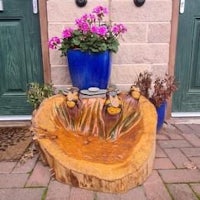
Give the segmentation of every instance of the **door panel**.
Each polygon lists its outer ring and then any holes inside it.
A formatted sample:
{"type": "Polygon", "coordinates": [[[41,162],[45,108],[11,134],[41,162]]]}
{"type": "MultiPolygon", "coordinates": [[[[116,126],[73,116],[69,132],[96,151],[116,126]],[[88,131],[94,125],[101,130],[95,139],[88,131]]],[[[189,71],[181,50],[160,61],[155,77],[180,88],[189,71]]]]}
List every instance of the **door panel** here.
{"type": "Polygon", "coordinates": [[[177,41],[176,61],[175,72],[176,78],[178,79],[179,85],[179,90],[175,94],[173,100],[173,109],[172,107],[173,112],[200,112],[200,0],[185,0],[185,12],[179,15],[178,40],[177,41]]]}
{"type": "Polygon", "coordinates": [[[0,11],[0,75],[0,115],[20,115],[29,114],[32,112],[32,108],[30,106],[27,102],[26,95],[27,84],[30,82],[43,82],[42,65],[41,49],[39,22],[39,17],[37,13],[37,15],[33,14],[32,9],[32,0],[4,0],[4,11],[2,12],[0,11]]]}

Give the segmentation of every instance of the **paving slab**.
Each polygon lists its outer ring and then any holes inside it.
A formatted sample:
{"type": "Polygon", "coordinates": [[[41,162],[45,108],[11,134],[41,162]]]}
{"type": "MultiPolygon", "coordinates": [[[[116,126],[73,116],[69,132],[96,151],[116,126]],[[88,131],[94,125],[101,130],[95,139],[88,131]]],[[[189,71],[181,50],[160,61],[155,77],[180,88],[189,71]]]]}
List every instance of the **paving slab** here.
{"type": "Polygon", "coordinates": [[[196,136],[196,135],[192,133],[188,134],[182,133],[184,134],[182,134],[185,139],[195,147],[200,147],[200,138],[196,136]]]}
{"type": "Polygon", "coordinates": [[[43,165],[42,162],[38,161],[30,177],[27,182],[26,187],[35,187],[39,186],[46,187],[48,185],[50,178],[50,174],[49,167],[43,165]]]}
{"type": "Polygon", "coordinates": [[[184,164],[189,162],[189,159],[177,148],[172,148],[170,149],[166,149],[164,150],[170,159],[174,164],[177,168],[185,168],[185,165],[184,164]]]}
{"type": "Polygon", "coordinates": [[[190,157],[190,159],[194,164],[196,166],[200,169],[200,157],[190,157]]]}
{"type": "Polygon", "coordinates": [[[172,140],[180,140],[184,138],[180,135],[181,134],[176,133],[165,133],[169,135],[167,136],[172,140]]]}
{"type": "Polygon", "coordinates": [[[25,184],[29,176],[29,174],[0,174],[0,188],[9,188],[24,187],[25,184]]]}
{"type": "Polygon", "coordinates": [[[189,134],[193,132],[193,130],[188,126],[190,125],[184,124],[175,124],[175,127],[181,131],[182,133],[189,134]]]}
{"type": "Polygon", "coordinates": [[[32,158],[25,161],[27,162],[23,163],[18,162],[13,171],[11,172],[14,173],[27,173],[31,172],[34,168],[37,160],[38,159],[38,155],[36,155],[32,158]]]}
{"type": "Polygon", "coordinates": [[[157,171],[154,170],[150,176],[144,183],[143,185],[145,190],[146,195],[148,200],[171,200],[171,197],[168,192],[165,186],[157,172],[157,171]]]}
{"type": "Polygon", "coordinates": [[[168,141],[164,140],[166,141],[158,141],[158,145],[159,144],[161,148],[181,148],[188,147],[192,147],[192,145],[188,142],[185,140],[166,140],[168,141]]]}
{"type": "Polygon", "coordinates": [[[50,181],[50,182],[47,193],[46,198],[45,200],[69,200],[71,187],[69,185],[65,184],[63,184],[55,180],[54,181],[50,181]]]}
{"type": "Polygon", "coordinates": [[[19,188],[15,189],[0,189],[0,199],[3,200],[42,200],[43,193],[45,192],[45,188],[19,188]]]}
{"type": "Polygon", "coordinates": [[[132,199],[139,200],[147,200],[147,197],[145,195],[144,188],[142,186],[138,186],[140,187],[137,187],[133,189],[132,189],[126,193],[120,195],[120,200],[134,200],[132,199]]]}
{"type": "Polygon", "coordinates": [[[0,173],[11,173],[11,172],[15,166],[16,164],[16,162],[13,162],[3,161],[1,162],[0,163],[0,173]]]}
{"type": "Polygon", "coordinates": [[[190,157],[192,157],[195,156],[193,157],[197,156],[195,157],[200,156],[200,148],[196,148],[192,147],[193,148],[180,148],[183,153],[187,156],[190,157]]]}
{"type": "Polygon", "coordinates": [[[189,124],[189,127],[194,131],[192,132],[200,137],[200,124],[189,124]]]}
{"type": "Polygon", "coordinates": [[[200,197],[200,183],[194,183],[190,184],[190,186],[192,189],[196,194],[196,195],[200,197]]]}
{"type": "Polygon", "coordinates": [[[94,200],[94,197],[95,195],[93,191],[86,190],[78,188],[74,188],[74,186],[71,190],[70,194],[70,198],[68,199],[73,200],[94,200]]]}
{"type": "Polygon", "coordinates": [[[165,183],[187,183],[194,182],[192,183],[199,182],[200,182],[200,171],[197,169],[172,169],[170,170],[158,170],[161,177],[165,183]]]}
{"type": "Polygon", "coordinates": [[[167,186],[174,200],[198,200],[197,196],[195,195],[189,186],[190,185],[184,184],[171,184],[167,185],[167,186]]]}
{"type": "Polygon", "coordinates": [[[154,163],[153,169],[174,169],[175,167],[169,158],[155,158],[154,163]]]}
{"type": "Polygon", "coordinates": [[[169,140],[169,137],[161,132],[159,133],[157,133],[156,141],[157,140],[169,140]]]}
{"type": "Polygon", "coordinates": [[[102,193],[98,192],[95,200],[97,199],[98,200],[120,200],[120,194],[105,193],[102,193]]]}
{"type": "Polygon", "coordinates": [[[162,148],[160,147],[158,143],[157,142],[156,149],[156,153],[155,157],[158,158],[163,157],[167,157],[162,148]]]}

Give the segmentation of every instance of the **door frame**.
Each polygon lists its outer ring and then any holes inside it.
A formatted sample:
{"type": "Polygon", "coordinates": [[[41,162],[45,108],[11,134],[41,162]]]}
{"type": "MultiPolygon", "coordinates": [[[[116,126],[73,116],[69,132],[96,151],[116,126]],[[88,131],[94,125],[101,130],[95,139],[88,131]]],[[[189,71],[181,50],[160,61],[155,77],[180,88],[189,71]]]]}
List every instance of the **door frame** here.
{"type": "Polygon", "coordinates": [[[40,31],[41,45],[42,55],[43,73],[44,82],[46,83],[50,83],[51,81],[51,76],[50,59],[49,55],[48,40],[48,28],[47,11],[47,0],[38,0],[39,13],[40,31]]]}
{"type": "MultiPolygon", "coordinates": [[[[174,75],[175,69],[176,52],[177,40],[178,28],[179,12],[180,0],[173,0],[172,3],[172,16],[171,27],[171,31],[169,47],[169,57],[168,72],[169,74],[174,75]]],[[[168,119],[171,118],[172,108],[172,99],[171,97],[168,103],[167,112],[167,116],[166,116],[168,119]]]]}

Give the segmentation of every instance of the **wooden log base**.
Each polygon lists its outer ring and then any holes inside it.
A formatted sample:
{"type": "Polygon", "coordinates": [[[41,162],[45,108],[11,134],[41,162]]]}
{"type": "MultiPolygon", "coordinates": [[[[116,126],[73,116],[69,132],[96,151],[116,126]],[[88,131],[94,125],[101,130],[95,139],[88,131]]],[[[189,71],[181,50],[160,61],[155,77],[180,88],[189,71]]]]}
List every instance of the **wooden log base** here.
{"type": "Polygon", "coordinates": [[[52,110],[52,107],[56,104],[62,103],[64,99],[58,95],[44,101],[37,112],[34,115],[32,123],[33,131],[41,149],[44,154],[49,165],[55,171],[55,177],[59,182],[70,184],[76,187],[88,189],[96,191],[118,193],[125,192],[130,189],[143,183],[150,173],[151,173],[155,154],[155,148],[156,126],[157,118],[155,108],[148,100],[143,97],[140,97],[139,103],[141,114],[141,118],[131,130],[114,141],[110,141],[99,138],[99,137],[76,134],[67,131],[62,127],[58,125],[55,114],[52,110]]]}

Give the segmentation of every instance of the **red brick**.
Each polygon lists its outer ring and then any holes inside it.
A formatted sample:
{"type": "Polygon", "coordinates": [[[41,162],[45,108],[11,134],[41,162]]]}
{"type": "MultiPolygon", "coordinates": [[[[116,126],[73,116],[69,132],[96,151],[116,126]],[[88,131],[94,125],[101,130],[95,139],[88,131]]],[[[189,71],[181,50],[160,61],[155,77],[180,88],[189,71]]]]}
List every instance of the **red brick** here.
{"type": "Polygon", "coordinates": [[[191,189],[187,184],[170,184],[167,186],[174,200],[198,200],[198,199],[191,189]]]}
{"type": "Polygon", "coordinates": [[[170,170],[159,170],[159,174],[160,174],[162,179],[163,179],[165,183],[183,183],[196,182],[200,182],[200,171],[197,169],[177,169],[173,170],[174,169],[170,170]]]}
{"type": "Polygon", "coordinates": [[[13,189],[0,189],[0,199],[3,200],[38,200],[42,199],[43,194],[45,190],[45,188],[31,188],[15,189],[11,188],[13,189]]]}
{"type": "Polygon", "coordinates": [[[175,140],[179,140],[183,139],[183,138],[180,133],[181,133],[178,129],[174,128],[167,128],[164,130],[164,134],[166,134],[170,139],[175,140]]]}
{"type": "Polygon", "coordinates": [[[200,138],[198,137],[194,134],[190,133],[191,134],[184,134],[186,133],[182,134],[184,138],[188,140],[192,145],[196,147],[200,147],[200,138]]]}
{"type": "Polygon", "coordinates": [[[164,129],[165,133],[165,134],[169,135],[170,138],[170,135],[174,135],[172,134],[176,135],[180,135],[176,137],[179,137],[182,132],[178,129],[175,127],[171,125],[168,125],[170,126],[166,126],[168,127],[164,129]]]}
{"type": "Polygon", "coordinates": [[[200,148],[181,148],[181,150],[185,155],[189,157],[196,156],[200,156],[200,148]]]}
{"type": "Polygon", "coordinates": [[[4,161],[0,162],[0,173],[11,173],[11,172],[16,164],[16,162],[9,162],[4,161]]]}
{"type": "Polygon", "coordinates": [[[144,192],[144,188],[142,187],[137,187],[133,189],[124,194],[121,194],[121,196],[120,200],[133,200],[133,196],[135,200],[146,200],[145,194],[144,192]]]}
{"type": "Polygon", "coordinates": [[[200,196],[200,183],[193,183],[189,185],[191,186],[191,187],[194,192],[199,196],[200,196]]]}
{"type": "Polygon", "coordinates": [[[51,181],[49,185],[47,195],[46,194],[46,199],[44,200],[59,200],[64,199],[68,200],[70,195],[70,186],[66,184],[63,184],[59,182],[55,181],[51,181]]]}
{"type": "Polygon", "coordinates": [[[47,186],[49,182],[50,178],[50,176],[49,167],[44,166],[41,162],[38,162],[31,175],[27,182],[26,187],[41,186],[47,186]]]}
{"type": "Polygon", "coordinates": [[[156,140],[168,140],[170,139],[166,136],[168,135],[166,135],[161,132],[159,133],[157,133],[156,138],[156,140]]]}
{"type": "Polygon", "coordinates": [[[156,153],[155,157],[157,158],[162,157],[167,157],[163,150],[162,150],[158,144],[156,146],[156,153]]]}
{"type": "Polygon", "coordinates": [[[187,147],[191,147],[191,143],[190,145],[186,140],[169,140],[165,141],[158,141],[158,144],[163,148],[178,148],[187,147]]]}
{"type": "Polygon", "coordinates": [[[200,169],[200,157],[190,157],[190,159],[194,164],[196,166],[200,169]]]}
{"type": "Polygon", "coordinates": [[[146,194],[148,200],[171,200],[171,198],[166,188],[157,172],[158,171],[153,171],[151,175],[143,185],[145,190],[146,194]]]}
{"type": "Polygon", "coordinates": [[[24,187],[25,184],[29,175],[27,174],[0,174],[0,188],[9,188],[24,187]]]}
{"type": "Polygon", "coordinates": [[[190,124],[189,126],[193,131],[193,132],[199,136],[200,136],[200,124],[190,124]]]}
{"type": "Polygon", "coordinates": [[[74,186],[71,190],[70,195],[70,199],[68,200],[94,200],[94,192],[91,191],[78,188],[74,188],[74,186]]]}
{"type": "Polygon", "coordinates": [[[175,168],[171,161],[167,158],[156,158],[154,162],[154,169],[174,169],[175,168]]]}
{"type": "Polygon", "coordinates": [[[183,133],[188,134],[192,133],[192,130],[188,125],[184,124],[176,124],[175,126],[183,133]]]}
{"type": "Polygon", "coordinates": [[[189,161],[188,159],[179,149],[173,148],[169,149],[165,149],[165,151],[170,159],[174,164],[177,168],[185,168],[184,163],[190,162],[189,161]]]}

